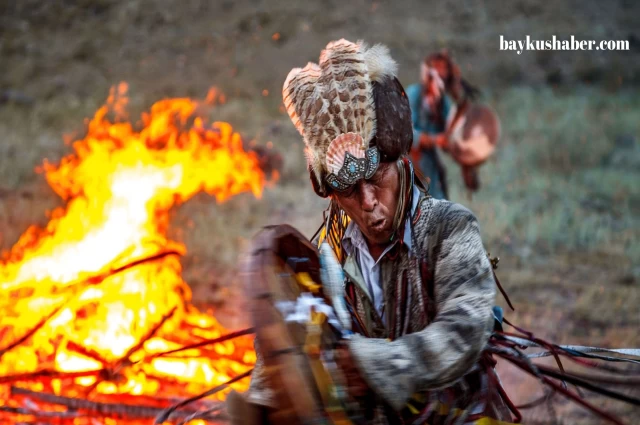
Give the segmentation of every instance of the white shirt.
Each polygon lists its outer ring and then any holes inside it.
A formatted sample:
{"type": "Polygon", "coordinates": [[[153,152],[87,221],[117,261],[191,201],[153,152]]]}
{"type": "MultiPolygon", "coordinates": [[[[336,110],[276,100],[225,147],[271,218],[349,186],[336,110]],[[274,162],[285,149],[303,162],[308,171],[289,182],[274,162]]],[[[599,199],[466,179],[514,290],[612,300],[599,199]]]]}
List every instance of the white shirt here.
{"type": "MultiPolygon", "coordinates": [[[[353,220],[349,224],[345,232],[342,243],[346,253],[351,256],[354,256],[362,274],[365,284],[369,291],[369,295],[377,312],[382,319],[384,319],[383,305],[384,301],[383,287],[380,275],[380,262],[384,257],[393,247],[397,242],[397,240],[386,248],[376,262],[370,254],[364,235],[353,220]]],[[[411,213],[407,218],[407,224],[404,229],[403,242],[411,252],[412,246],[412,234],[410,221],[416,210],[420,194],[418,189],[414,184],[411,213]]]]}

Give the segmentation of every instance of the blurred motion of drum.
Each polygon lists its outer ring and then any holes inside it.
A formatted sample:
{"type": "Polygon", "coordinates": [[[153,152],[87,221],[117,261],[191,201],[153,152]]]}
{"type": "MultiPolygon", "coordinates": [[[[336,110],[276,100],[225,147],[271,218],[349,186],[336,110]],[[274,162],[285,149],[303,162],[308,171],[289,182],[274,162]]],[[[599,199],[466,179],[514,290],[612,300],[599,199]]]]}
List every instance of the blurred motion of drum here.
{"type": "MultiPolygon", "coordinates": [[[[283,306],[297,304],[305,292],[320,304],[329,306],[330,300],[325,298],[321,290],[320,262],[317,249],[299,232],[289,225],[267,226],[253,239],[250,252],[245,264],[245,288],[250,307],[249,313],[256,331],[256,335],[263,364],[257,365],[252,380],[257,372],[265,379],[265,383],[273,392],[277,408],[270,411],[269,422],[280,424],[349,424],[360,423],[351,416],[347,417],[343,402],[338,399],[337,387],[342,378],[335,368],[327,369],[328,364],[321,352],[329,354],[339,339],[339,335],[320,314],[320,322],[314,323],[312,319],[290,320],[285,317],[283,306]]],[[[320,311],[312,308],[311,316],[317,316],[320,311]]]]}

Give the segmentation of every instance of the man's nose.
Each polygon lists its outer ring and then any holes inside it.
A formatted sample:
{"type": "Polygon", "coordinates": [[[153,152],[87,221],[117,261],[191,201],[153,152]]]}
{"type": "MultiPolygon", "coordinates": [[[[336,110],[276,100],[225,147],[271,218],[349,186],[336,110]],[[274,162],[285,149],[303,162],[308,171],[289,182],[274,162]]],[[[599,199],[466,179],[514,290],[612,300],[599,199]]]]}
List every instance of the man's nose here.
{"type": "Polygon", "coordinates": [[[371,212],[374,210],[378,203],[374,187],[366,182],[362,182],[360,185],[360,198],[362,209],[366,212],[371,212]]]}

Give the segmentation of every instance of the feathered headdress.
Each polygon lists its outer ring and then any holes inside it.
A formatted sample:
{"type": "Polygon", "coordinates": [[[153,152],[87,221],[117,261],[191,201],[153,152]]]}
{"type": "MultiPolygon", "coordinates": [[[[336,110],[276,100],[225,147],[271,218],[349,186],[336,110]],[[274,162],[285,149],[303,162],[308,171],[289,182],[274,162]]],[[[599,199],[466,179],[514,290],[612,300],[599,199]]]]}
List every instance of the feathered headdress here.
{"type": "Polygon", "coordinates": [[[289,74],[283,86],[284,104],[293,123],[304,139],[307,162],[316,192],[322,196],[327,196],[327,186],[333,190],[344,190],[360,179],[372,177],[381,161],[395,159],[410,148],[412,137],[409,104],[403,89],[395,77],[397,66],[389,54],[387,47],[380,45],[369,47],[362,42],[355,43],[343,39],[329,43],[321,53],[319,64],[309,63],[303,68],[295,68],[289,74]]]}

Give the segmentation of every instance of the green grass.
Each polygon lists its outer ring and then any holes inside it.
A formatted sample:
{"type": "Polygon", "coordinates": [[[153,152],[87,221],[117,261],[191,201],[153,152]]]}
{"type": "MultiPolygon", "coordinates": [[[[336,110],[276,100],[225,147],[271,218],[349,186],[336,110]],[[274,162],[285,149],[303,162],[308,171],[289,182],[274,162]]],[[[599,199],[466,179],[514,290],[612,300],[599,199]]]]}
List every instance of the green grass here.
{"type": "Polygon", "coordinates": [[[506,247],[528,246],[550,253],[562,250],[621,253],[634,263],[640,262],[640,221],[639,217],[640,195],[637,184],[640,179],[640,168],[629,165],[612,163],[608,158],[615,154],[624,157],[627,163],[640,163],[637,112],[640,108],[640,101],[635,93],[607,93],[593,89],[579,88],[571,93],[555,93],[550,89],[513,88],[490,99],[502,120],[503,133],[498,152],[481,170],[483,189],[467,202],[457,167],[448,160],[452,199],[468,205],[480,218],[487,245],[506,247]],[[626,137],[636,146],[621,147],[619,140],[626,137]]]}

